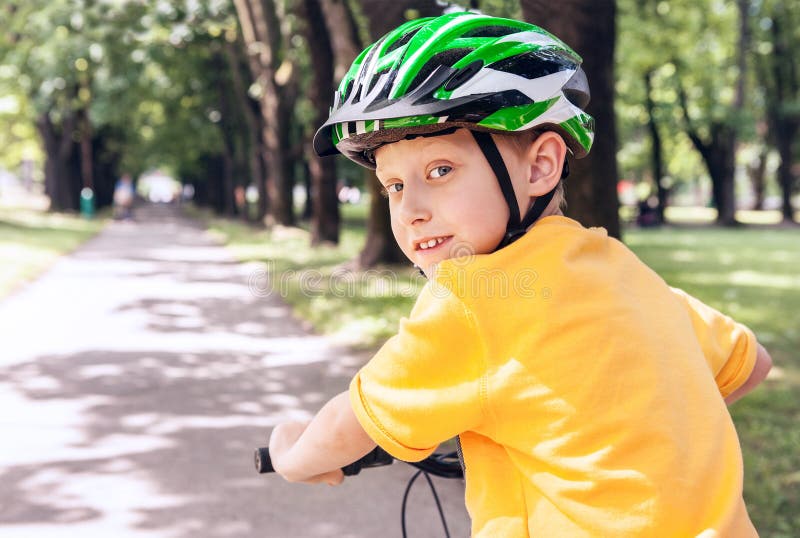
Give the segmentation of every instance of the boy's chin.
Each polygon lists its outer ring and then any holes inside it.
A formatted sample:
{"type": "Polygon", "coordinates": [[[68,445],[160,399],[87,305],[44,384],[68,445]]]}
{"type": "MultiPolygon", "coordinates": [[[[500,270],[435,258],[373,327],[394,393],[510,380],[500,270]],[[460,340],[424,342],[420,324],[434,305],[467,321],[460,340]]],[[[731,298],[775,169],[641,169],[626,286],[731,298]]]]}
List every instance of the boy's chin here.
{"type": "Polygon", "coordinates": [[[428,279],[430,279],[433,277],[436,267],[436,263],[429,263],[421,264],[417,263],[413,260],[409,260],[413,263],[413,268],[428,279]]]}

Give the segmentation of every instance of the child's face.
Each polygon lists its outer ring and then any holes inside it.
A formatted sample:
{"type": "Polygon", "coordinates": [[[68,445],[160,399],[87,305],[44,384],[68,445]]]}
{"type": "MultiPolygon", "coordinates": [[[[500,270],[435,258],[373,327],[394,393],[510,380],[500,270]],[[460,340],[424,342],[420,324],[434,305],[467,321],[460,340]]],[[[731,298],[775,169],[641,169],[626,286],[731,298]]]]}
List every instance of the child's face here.
{"type": "MultiPolygon", "coordinates": [[[[452,134],[399,141],[379,148],[375,155],[378,178],[388,193],[393,233],[399,245],[408,258],[429,275],[433,265],[448,258],[470,254],[492,253],[505,234],[509,211],[491,167],[469,131],[460,129],[452,134]]],[[[509,144],[497,142],[505,161],[520,200],[525,188],[525,167],[509,144]]]]}

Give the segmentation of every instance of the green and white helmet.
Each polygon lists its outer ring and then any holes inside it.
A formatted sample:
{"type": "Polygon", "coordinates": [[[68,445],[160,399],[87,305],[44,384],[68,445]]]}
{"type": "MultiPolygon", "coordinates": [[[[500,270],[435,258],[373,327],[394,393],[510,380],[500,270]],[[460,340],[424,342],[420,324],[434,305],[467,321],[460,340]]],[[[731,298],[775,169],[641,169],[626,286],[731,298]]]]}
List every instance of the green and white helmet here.
{"type": "Polygon", "coordinates": [[[466,12],[409,21],[384,36],[358,56],[340,84],[328,119],[314,136],[314,148],[319,155],[330,155],[340,152],[362,165],[374,168],[372,153],[379,146],[412,136],[463,127],[480,132],[512,132],[538,128],[555,130],[560,133],[574,155],[580,158],[588,153],[594,137],[594,120],[583,109],[589,101],[588,83],[580,65],[581,57],[555,36],[532,24],[466,12]]]}

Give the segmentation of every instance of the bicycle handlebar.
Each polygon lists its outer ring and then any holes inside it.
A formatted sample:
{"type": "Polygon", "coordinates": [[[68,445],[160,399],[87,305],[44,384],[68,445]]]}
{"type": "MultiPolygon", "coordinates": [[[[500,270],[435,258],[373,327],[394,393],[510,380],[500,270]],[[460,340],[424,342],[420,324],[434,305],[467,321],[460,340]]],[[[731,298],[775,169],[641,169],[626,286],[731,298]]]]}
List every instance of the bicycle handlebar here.
{"type": "MultiPolygon", "coordinates": [[[[418,476],[423,475],[429,484],[444,528],[445,536],[451,538],[442,508],[434,486],[428,474],[446,478],[464,478],[463,469],[456,451],[445,453],[435,453],[418,462],[406,462],[419,469],[409,481],[404,494],[401,511],[402,515],[401,521],[403,537],[407,537],[406,528],[406,504],[411,487],[418,476]]],[[[366,455],[355,462],[342,468],[344,475],[349,476],[357,475],[362,468],[378,467],[393,464],[394,458],[378,446],[366,455]]],[[[268,447],[263,447],[255,450],[254,458],[257,472],[261,474],[274,472],[268,447]]]]}
{"type": "MultiPolygon", "coordinates": [[[[361,469],[389,465],[393,463],[394,458],[382,449],[377,447],[358,460],[342,468],[342,470],[345,476],[353,476],[359,474],[361,469]]],[[[274,472],[268,447],[262,447],[255,450],[255,467],[258,473],[262,474],[267,473],[274,472]]]]}

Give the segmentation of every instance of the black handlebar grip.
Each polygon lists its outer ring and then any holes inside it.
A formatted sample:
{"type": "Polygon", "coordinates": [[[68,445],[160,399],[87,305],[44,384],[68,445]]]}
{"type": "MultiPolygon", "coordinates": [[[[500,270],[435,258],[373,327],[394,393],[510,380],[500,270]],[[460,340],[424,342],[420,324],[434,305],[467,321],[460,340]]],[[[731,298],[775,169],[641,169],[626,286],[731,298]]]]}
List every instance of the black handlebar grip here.
{"type": "MultiPolygon", "coordinates": [[[[366,468],[389,465],[393,463],[394,458],[379,447],[377,447],[368,454],[356,461],[342,468],[344,475],[349,476],[357,475],[362,468],[366,468]]],[[[268,447],[257,448],[254,455],[255,465],[257,472],[261,474],[274,472],[268,447]]]]}
{"type": "Polygon", "coordinates": [[[342,470],[345,476],[350,476],[357,475],[362,468],[368,468],[389,465],[393,463],[394,458],[382,449],[377,447],[355,462],[342,468],[342,470]]]}
{"type": "Polygon", "coordinates": [[[256,449],[255,454],[255,467],[258,473],[263,474],[265,473],[274,472],[274,469],[272,465],[268,447],[264,447],[256,449]]]}

